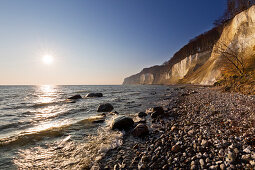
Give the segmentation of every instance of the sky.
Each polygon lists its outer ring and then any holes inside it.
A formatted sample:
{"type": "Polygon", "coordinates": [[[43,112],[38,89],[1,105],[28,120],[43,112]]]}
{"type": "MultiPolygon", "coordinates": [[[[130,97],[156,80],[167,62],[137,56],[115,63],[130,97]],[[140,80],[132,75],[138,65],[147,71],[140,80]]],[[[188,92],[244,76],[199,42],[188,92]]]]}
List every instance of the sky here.
{"type": "Polygon", "coordinates": [[[213,21],[223,14],[226,4],[225,0],[118,0],[6,0],[0,0],[0,85],[42,85],[46,84],[63,85],[84,85],[121,84],[124,78],[139,72],[144,68],[155,65],[159,65],[171,58],[176,51],[177,51],[191,39],[213,27],[213,21]],[[42,60],[45,55],[52,56],[53,60],[52,64],[47,64],[42,60]]]}

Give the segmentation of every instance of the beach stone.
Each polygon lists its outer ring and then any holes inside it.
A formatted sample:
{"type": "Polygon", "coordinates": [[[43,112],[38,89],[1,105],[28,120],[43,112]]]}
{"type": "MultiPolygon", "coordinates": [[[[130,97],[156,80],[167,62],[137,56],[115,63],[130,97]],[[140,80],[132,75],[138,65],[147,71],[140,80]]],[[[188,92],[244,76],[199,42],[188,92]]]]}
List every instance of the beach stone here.
{"type": "Polygon", "coordinates": [[[91,170],[100,170],[100,167],[97,165],[93,165],[91,168],[91,170]]]}
{"type": "Polygon", "coordinates": [[[151,117],[154,118],[155,118],[161,115],[164,115],[164,109],[161,107],[154,107],[149,109],[148,108],[147,113],[150,113],[151,117]]]}
{"type": "Polygon", "coordinates": [[[96,119],[98,120],[93,120],[92,123],[102,123],[106,120],[104,119],[96,119]]]}
{"type": "Polygon", "coordinates": [[[133,135],[139,137],[144,136],[148,134],[149,134],[149,132],[148,128],[145,124],[141,124],[141,123],[137,125],[134,129],[132,133],[133,135]]]}
{"type": "Polygon", "coordinates": [[[220,168],[221,170],[225,170],[226,168],[225,164],[223,162],[220,166],[220,168]]]}
{"type": "Polygon", "coordinates": [[[205,165],[205,163],[203,159],[200,159],[199,162],[201,167],[203,168],[205,165]]]}
{"type": "Polygon", "coordinates": [[[106,103],[104,104],[100,104],[97,110],[97,112],[110,112],[114,109],[112,105],[110,103],[106,103]]]}
{"type": "Polygon", "coordinates": [[[103,94],[101,93],[89,93],[85,96],[88,97],[103,97],[103,94]]]}
{"type": "Polygon", "coordinates": [[[250,166],[255,166],[255,161],[254,160],[250,160],[249,163],[252,165],[250,166]]]}
{"type": "Polygon", "coordinates": [[[139,163],[138,166],[138,170],[145,170],[146,169],[146,165],[142,163],[139,163]]]}
{"type": "Polygon", "coordinates": [[[172,126],[171,129],[171,131],[173,131],[177,130],[177,126],[172,126]]]}
{"type": "Polygon", "coordinates": [[[243,152],[247,153],[251,153],[250,149],[248,147],[244,149],[243,152]]]}
{"type": "Polygon", "coordinates": [[[212,170],[217,170],[218,166],[217,165],[213,165],[208,168],[212,170]]]}
{"type": "Polygon", "coordinates": [[[242,154],[241,159],[245,161],[249,161],[251,157],[251,155],[249,154],[245,154],[247,155],[243,155],[242,154]]]}
{"type": "Polygon", "coordinates": [[[181,147],[177,144],[175,145],[171,148],[171,151],[176,153],[180,151],[181,147]]]}
{"type": "Polygon", "coordinates": [[[208,146],[208,141],[203,139],[201,143],[201,146],[206,147],[208,146]]]}
{"type": "Polygon", "coordinates": [[[114,170],[119,170],[119,165],[118,164],[114,165],[114,169],[113,167],[114,170]]]}
{"type": "Polygon", "coordinates": [[[191,165],[190,170],[196,170],[196,165],[191,165]]]}
{"type": "Polygon", "coordinates": [[[118,117],[114,119],[111,125],[111,129],[126,130],[130,129],[134,124],[134,122],[132,118],[124,116],[118,116],[118,117]]]}
{"type": "Polygon", "coordinates": [[[226,161],[230,163],[233,163],[234,162],[236,158],[234,154],[235,153],[229,152],[226,158],[226,161]]]}
{"type": "Polygon", "coordinates": [[[69,99],[82,99],[81,95],[76,95],[74,96],[67,98],[69,99]]]}
{"type": "Polygon", "coordinates": [[[194,130],[192,129],[193,130],[189,130],[188,133],[190,136],[194,134],[194,130]]]}
{"type": "Polygon", "coordinates": [[[146,116],[148,115],[144,112],[139,112],[138,114],[138,118],[139,117],[141,118],[146,116]]]}

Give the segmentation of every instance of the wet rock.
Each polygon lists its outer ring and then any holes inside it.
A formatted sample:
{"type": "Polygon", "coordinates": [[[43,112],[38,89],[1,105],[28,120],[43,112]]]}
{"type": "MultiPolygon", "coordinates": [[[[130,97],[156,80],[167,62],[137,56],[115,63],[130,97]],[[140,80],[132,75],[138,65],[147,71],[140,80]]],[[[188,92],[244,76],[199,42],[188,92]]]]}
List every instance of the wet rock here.
{"type": "Polygon", "coordinates": [[[76,95],[68,98],[69,99],[75,100],[78,99],[82,99],[81,95],[76,95]]]}
{"type": "Polygon", "coordinates": [[[139,137],[144,136],[149,134],[149,132],[148,127],[144,124],[138,124],[134,129],[132,133],[133,135],[139,137]]]}
{"type": "Polygon", "coordinates": [[[93,120],[92,123],[102,123],[106,120],[104,119],[100,119],[96,120],[93,120]]]}
{"type": "Polygon", "coordinates": [[[129,117],[124,116],[120,116],[116,118],[115,118],[112,123],[111,125],[111,129],[126,130],[127,130],[133,127],[134,123],[133,119],[129,117]]]}
{"type": "Polygon", "coordinates": [[[146,124],[146,119],[141,119],[136,123],[141,124],[139,123],[143,124],[146,124]]]}
{"type": "Polygon", "coordinates": [[[157,118],[159,116],[164,115],[164,111],[162,107],[154,107],[149,109],[145,112],[150,113],[150,114],[152,118],[157,118]]]}
{"type": "Polygon", "coordinates": [[[114,109],[112,105],[110,103],[107,103],[99,105],[98,110],[97,108],[97,112],[110,112],[114,109]]]}
{"type": "Polygon", "coordinates": [[[139,112],[138,114],[138,118],[139,117],[141,118],[146,116],[148,115],[144,112],[139,112]]]}
{"type": "Polygon", "coordinates": [[[85,96],[88,97],[103,97],[103,94],[101,93],[89,93],[85,96]]]}

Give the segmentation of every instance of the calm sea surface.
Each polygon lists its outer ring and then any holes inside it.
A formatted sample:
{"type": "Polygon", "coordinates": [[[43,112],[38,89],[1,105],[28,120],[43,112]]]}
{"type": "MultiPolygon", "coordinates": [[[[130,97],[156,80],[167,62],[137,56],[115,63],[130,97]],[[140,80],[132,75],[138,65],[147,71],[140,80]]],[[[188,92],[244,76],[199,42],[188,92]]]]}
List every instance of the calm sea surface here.
{"type": "Polygon", "coordinates": [[[146,108],[154,106],[154,102],[163,98],[169,87],[163,86],[0,86],[0,169],[14,169],[21,168],[34,169],[38,168],[61,169],[77,169],[91,165],[96,160],[103,156],[106,151],[119,145],[121,145],[123,132],[111,131],[109,125],[115,116],[107,113],[106,120],[102,123],[93,123],[93,121],[102,118],[96,110],[100,103],[111,103],[120,114],[131,116],[140,111],[145,111],[146,108]],[[105,96],[101,98],[86,98],[78,100],[74,103],[67,102],[66,99],[74,95],[79,94],[84,97],[89,92],[101,92],[105,96]]]}

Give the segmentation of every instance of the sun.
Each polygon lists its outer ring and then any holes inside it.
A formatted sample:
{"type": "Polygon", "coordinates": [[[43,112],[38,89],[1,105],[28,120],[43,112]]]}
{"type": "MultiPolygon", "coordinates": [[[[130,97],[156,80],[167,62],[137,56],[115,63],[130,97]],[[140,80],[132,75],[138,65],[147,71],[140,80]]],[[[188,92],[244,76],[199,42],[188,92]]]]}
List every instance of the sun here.
{"type": "Polygon", "coordinates": [[[47,64],[48,65],[52,64],[54,60],[54,59],[52,55],[44,55],[42,59],[43,63],[47,64]]]}

